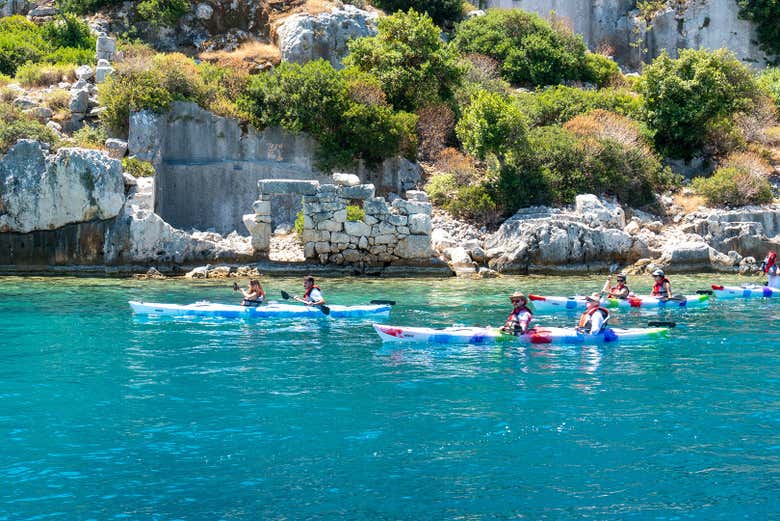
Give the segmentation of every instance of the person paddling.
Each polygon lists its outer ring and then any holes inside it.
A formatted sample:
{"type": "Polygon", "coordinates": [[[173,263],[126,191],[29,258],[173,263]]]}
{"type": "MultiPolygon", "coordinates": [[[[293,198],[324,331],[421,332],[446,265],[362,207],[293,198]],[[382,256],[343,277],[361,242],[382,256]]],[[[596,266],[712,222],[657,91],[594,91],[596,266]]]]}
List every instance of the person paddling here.
{"type": "Polygon", "coordinates": [[[532,313],[527,306],[527,298],[522,292],[516,291],[510,297],[513,308],[504,325],[501,329],[502,331],[516,336],[521,335],[526,333],[532,320],[532,313]]]}
{"type": "Polygon", "coordinates": [[[629,287],[626,285],[627,277],[626,273],[619,273],[616,278],[617,281],[615,286],[611,286],[612,280],[612,275],[609,276],[602,290],[602,294],[605,294],[607,298],[626,299],[629,297],[630,291],[629,287]]]}
{"type": "Polygon", "coordinates": [[[578,325],[576,329],[579,333],[594,335],[601,333],[606,328],[607,322],[610,318],[610,314],[608,310],[600,305],[600,294],[594,293],[586,298],[586,310],[581,314],[578,325]]]}
{"type": "Polygon", "coordinates": [[[657,269],[651,273],[655,281],[651,295],[659,297],[663,302],[671,298],[672,294],[671,284],[669,279],[665,277],[665,273],[661,269],[657,269]]]}
{"type": "Polygon", "coordinates": [[[762,271],[767,275],[768,279],[767,286],[774,288],[780,288],[780,269],[776,263],[776,259],[777,255],[775,251],[770,251],[762,263],[761,266],[762,271]]]}
{"type": "Polygon", "coordinates": [[[242,306],[257,307],[265,300],[265,294],[258,280],[252,279],[249,284],[249,288],[246,290],[239,288],[235,282],[233,287],[234,291],[241,291],[243,298],[241,304],[242,306]]]}
{"type": "Polygon", "coordinates": [[[319,306],[325,304],[325,300],[319,287],[315,285],[315,280],[313,276],[308,275],[303,278],[304,293],[302,298],[295,295],[294,300],[301,302],[309,306],[319,306]]]}

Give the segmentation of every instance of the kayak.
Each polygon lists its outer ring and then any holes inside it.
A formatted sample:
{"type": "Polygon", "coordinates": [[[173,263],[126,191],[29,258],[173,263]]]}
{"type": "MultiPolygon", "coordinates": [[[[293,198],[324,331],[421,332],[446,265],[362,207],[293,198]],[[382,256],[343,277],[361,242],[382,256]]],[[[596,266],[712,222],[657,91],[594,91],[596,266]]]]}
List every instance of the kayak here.
{"type": "Polygon", "coordinates": [[[711,287],[715,296],[719,299],[748,298],[776,298],[780,297],[780,289],[773,288],[766,286],[752,284],[740,286],[725,286],[712,284],[711,287]]]}
{"type": "Polygon", "coordinates": [[[574,328],[538,327],[532,328],[527,334],[517,336],[505,333],[494,327],[450,327],[441,329],[421,327],[401,327],[373,324],[374,328],[383,341],[388,342],[404,341],[409,342],[437,344],[598,344],[619,342],[649,340],[668,336],[668,328],[663,327],[626,329],[614,328],[606,328],[603,332],[596,335],[579,334],[574,328]]]}
{"type": "MultiPolygon", "coordinates": [[[[601,305],[608,309],[637,309],[641,308],[645,309],[662,308],[666,309],[673,308],[685,308],[704,305],[710,300],[710,294],[696,294],[694,295],[684,295],[679,299],[672,299],[664,301],[655,296],[630,296],[626,299],[605,298],[601,299],[601,305]]],[[[532,310],[538,312],[548,312],[585,310],[586,306],[586,296],[582,295],[568,297],[544,296],[529,294],[529,303],[532,310]]]]}
{"type": "Polygon", "coordinates": [[[330,313],[326,316],[320,308],[300,304],[270,303],[256,307],[211,303],[207,301],[202,301],[187,305],[128,301],[135,313],[141,315],[174,316],[187,317],[256,318],[278,318],[293,317],[324,318],[328,316],[335,318],[356,318],[370,316],[389,316],[391,305],[360,305],[356,306],[328,305],[330,313]]]}

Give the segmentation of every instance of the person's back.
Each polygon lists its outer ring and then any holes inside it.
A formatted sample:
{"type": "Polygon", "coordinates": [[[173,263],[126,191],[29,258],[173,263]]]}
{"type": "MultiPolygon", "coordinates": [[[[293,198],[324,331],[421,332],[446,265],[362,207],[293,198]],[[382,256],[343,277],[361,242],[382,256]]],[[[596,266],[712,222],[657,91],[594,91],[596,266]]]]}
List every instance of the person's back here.
{"type": "Polygon", "coordinates": [[[581,314],[577,329],[579,333],[594,335],[601,333],[606,327],[610,315],[608,310],[600,306],[600,299],[598,294],[594,294],[586,298],[586,310],[581,314]]]}

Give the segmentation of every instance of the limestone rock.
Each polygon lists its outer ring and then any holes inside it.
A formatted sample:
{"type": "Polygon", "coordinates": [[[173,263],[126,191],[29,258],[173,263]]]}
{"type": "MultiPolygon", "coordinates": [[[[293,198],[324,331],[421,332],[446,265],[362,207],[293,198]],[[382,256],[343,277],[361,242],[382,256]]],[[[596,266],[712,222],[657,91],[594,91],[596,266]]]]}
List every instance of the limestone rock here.
{"type": "Polygon", "coordinates": [[[122,159],[125,155],[127,151],[128,147],[127,142],[122,140],[113,138],[110,138],[105,141],[105,146],[108,151],[109,156],[116,159],[122,159]]]}
{"type": "Polygon", "coordinates": [[[353,186],[358,185],[361,183],[360,179],[357,175],[344,173],[333,173],[332,177],[335,184],[343,186],[353,186]]]}
{"type": "Polygon", "coordinates": [[[82,80],[87,81],[91,79],[94,75],[94,70],[88,65],[82,65],[76,68],[75,74],[78,80],[82,80]]]}
{"type": "Polygon", "coordinates": [[[124,186],[121,163],[99,151],[74,148],[62,148],[54,155],[46,157],[39,142],[21,139],[0,162],[0,231],[25,233],[37,230],[56,229],[67,224],[114,217],[118,214],[124,202],[124,186]]]}
{"type": "Polygon", "coordinates": [[[282,20],[276,28],[277,42],[283,61],[298,63],[303,63],[322,58],[328,61],[336,68],[340,68],[342,59],[348,52],[347,44],[349,40],[376,34],[376,21],[379,15],[375,12],[365,11],[351,5],[345,5],[314,15],[305,13],[293,14],[282,20]]]}
{"type": "Polygon", "coordinates": [[[396,246],[395,250],[395,254],[402,259],[429,259],[433,254],[430,237],[421,235],[410,235],[400,240],[396,246]]]}

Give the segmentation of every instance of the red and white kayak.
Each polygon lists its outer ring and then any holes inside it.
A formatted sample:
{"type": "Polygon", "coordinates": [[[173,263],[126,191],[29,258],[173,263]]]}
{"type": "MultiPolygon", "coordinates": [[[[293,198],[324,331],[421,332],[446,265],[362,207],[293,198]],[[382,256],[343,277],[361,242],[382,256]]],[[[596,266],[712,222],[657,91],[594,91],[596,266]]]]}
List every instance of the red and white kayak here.
{"type": "Polygon", "coordinates": [[[245,318],[253,319],[258,318],[264,319],[297,317],[316,318],[354,318],[388,316],[391,310],[391,305],[359,305],[355,306],[329,305],[329,314],[327,315],[318,307],[299,304],[270,303],[256,307],[251,307],[214,303],[203,301],[186,305],[163,303],[155,303],[128,301],[135,314],[157,316],[196,317],[245,318]]]}
{"type": "Polygon", "coordinates": [[[652,340],[668,336],[669,329],[663,327],[627,329],[615,328],[607,328],[601,333],[594,335],[578,333],[574,328],[538,327],[532,329],[526,334],[517,336],[505,333],[494,327],[450,327],[441,329],[422,327],[403,327],[373,324],[374,328],[384,342],[406,342],[436,344],[599,344],[619,342],[652,340]]]}
{"type": "MultiPolygon", "coordinates": [[[[626,299],[605,298],[601,299],[601,305],[608,309],[666,309],[685,308],[705,305],[710,301],[710,294],[696,294],[694,295],[677,295],[670,299],[664,300],[659,297],[646,295],[642,296],[631,295],[626,299]]],[[[582,310],[586,309],[586,296],[582,295],[568,297],[550,296],[545,296],[529,294],[529,305],[533,311],[541,313],[582,310]]]]}
{"type": "Polygon", "coordinates": [[[752,298],[780,298],[780,289],[773,288],[766,286],[752,284],[748,284],[741,286],[727,286],[712,284],[711,286],[713,293],[717,299],[752,298]]]}

